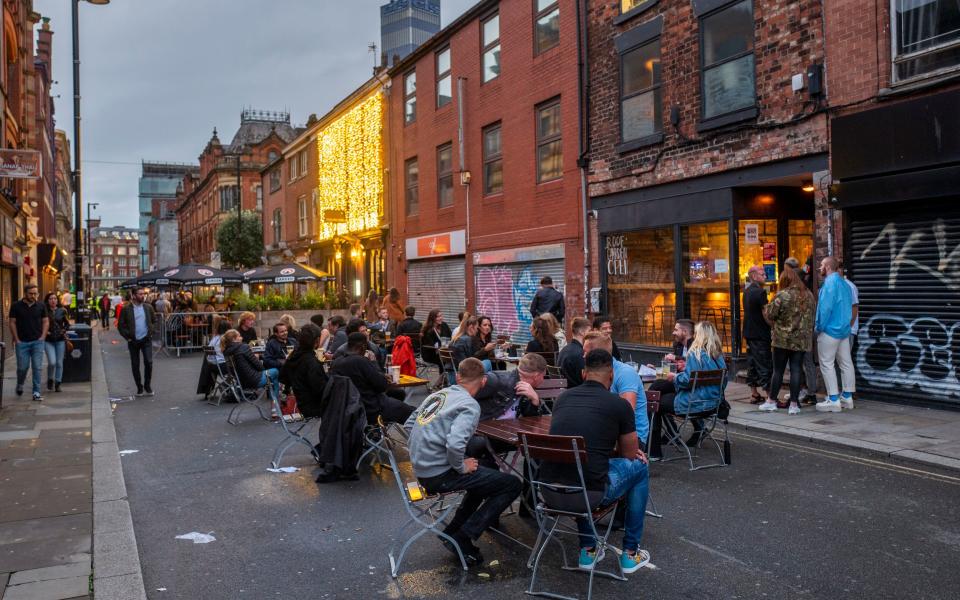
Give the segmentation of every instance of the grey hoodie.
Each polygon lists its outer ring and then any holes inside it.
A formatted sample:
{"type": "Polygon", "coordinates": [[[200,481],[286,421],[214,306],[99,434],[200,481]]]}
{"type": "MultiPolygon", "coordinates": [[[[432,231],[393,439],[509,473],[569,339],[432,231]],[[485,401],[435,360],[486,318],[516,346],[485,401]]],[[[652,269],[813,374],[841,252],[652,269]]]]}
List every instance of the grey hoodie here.
{"type": "Polygon", "coordinates": [[[456,385],[431,394],[409,418],[403,426],[409,435],[409,455],[417,478],[435,477],[452,469],[459,473],[464,471],[464,455],[467,443],[473,435],[479,423],[480,407],[474,398],[461,386],[456,385]]]}

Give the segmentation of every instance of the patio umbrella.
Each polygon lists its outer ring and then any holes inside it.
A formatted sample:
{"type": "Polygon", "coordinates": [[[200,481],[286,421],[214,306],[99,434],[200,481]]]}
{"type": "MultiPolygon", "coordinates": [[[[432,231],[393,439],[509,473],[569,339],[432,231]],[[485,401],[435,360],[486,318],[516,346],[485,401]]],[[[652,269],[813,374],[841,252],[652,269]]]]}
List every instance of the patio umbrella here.
{"type": "Polygon", "coordinates": [[[204,265],[190,263],[148,273],[137,278],[138,285],[152,286],[179,285],[185,286],[202,285],[239,285],[242,281],[242,274],[233,271],[218,269],[204,265]]]}
{"type": "Polygon", "coordinates": [[[273,284],[296,283],[334,280],[324,272],[302,264],[293,263],[270,266],[262,266],[243,273],[244,280],[248,283],[255,284],[262,283],[273,284]]]}

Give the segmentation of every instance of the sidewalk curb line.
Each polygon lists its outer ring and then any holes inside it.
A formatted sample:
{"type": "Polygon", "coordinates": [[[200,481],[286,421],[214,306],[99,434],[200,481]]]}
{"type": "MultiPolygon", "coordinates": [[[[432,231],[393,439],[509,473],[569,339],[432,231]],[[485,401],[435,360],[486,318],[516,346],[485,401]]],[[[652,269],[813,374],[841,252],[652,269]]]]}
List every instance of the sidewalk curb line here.
{"type": "Polygon", "coordinates": [[[960,460],[906,448],[854,439],[823,432],[813,431],[771,423],[767,424],[760,421],[731,416],[728,420],[730,424],[739,426],[746,430],[780,433],[795,438],[828,444],[843,448],[853,448],[886,458],[892,458],[911,463],[960,471],[960,460]]]}
{"type": "Polygon", "coordinates": [[[97,600],[147,600],[139,557],[116,438],[116,433],[106,380],[98,331],[93,331],[91,343],[91,376],[93,447],[93,597],[97,600]],[[118,546],[123,546],[123,552],[118,554],[118,546]]]}

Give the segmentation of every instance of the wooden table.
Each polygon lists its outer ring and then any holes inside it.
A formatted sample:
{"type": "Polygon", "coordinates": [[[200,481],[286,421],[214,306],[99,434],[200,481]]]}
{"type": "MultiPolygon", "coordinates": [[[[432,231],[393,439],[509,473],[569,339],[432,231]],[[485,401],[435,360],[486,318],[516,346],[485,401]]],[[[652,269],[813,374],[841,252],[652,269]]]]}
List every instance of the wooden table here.
{"type": "Polygon", "coordinates": [[[493,420],[480,421],[476,433],[491,439],[515,446],[519,446],[519,432],[524,431],[539,434],[549,434],[551,419],[550,415],[529,417],[522,417],[515,419],[493,420]]]}
{"type": "Polygon", "coordinates": [[[399,383],[388,383],[389,387],[394,389],[401,388],[407,388],[416,387],[422,385],[429,385],[429,380],[407,375],[401,374],[399,383]]]}

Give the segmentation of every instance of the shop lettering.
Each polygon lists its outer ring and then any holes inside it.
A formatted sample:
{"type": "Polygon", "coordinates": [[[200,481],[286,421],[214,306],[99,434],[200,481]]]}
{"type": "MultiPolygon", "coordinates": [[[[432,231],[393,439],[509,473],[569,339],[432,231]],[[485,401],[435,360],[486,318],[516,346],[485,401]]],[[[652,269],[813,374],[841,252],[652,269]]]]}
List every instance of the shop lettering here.
{"type": "Polygon", "coordinates": [[[607,236],[606,241],[607,269],[608,275],[621,276],[627,275],[628,269],[628,259],[627,250],[624,246],[624,235],[616,235],[614,236],[607,236]]]}
{"type": "Polygon", "coordinates": [[[916,388],[932,396],[943,397],[960,397],[960,322],[950,325],[931,317],[921,317],[909,322],[900,316],[891,314],[879,314],[871,317],[859,333],[859,345],[856,357],[856,365],[861,377],[874,387],[883,388],[916,388]]]}
{"type": "Polygon", "coordinates": [[[910,233],[902,245],[898,247],[898,233],[896,224],[890,221],[860,255],[861,260],[865,259],[874,249],[882,244],[885,239],[888,243],[889,261],[888,289],[896,289],[898,276],[901,268],[905,266],[912,266],[933,276],[949,289],[955,291],[960,290],[960,243],[952,248],[948,247],[946,226],[942,219],[938,219],[930,230],[916,230],[910,233]],[[937,249],[937,260],[935,265],[922,264],[922,254],[917,258],[911,258],[911,251],[928,235],[933,235],[937,249]]]}

